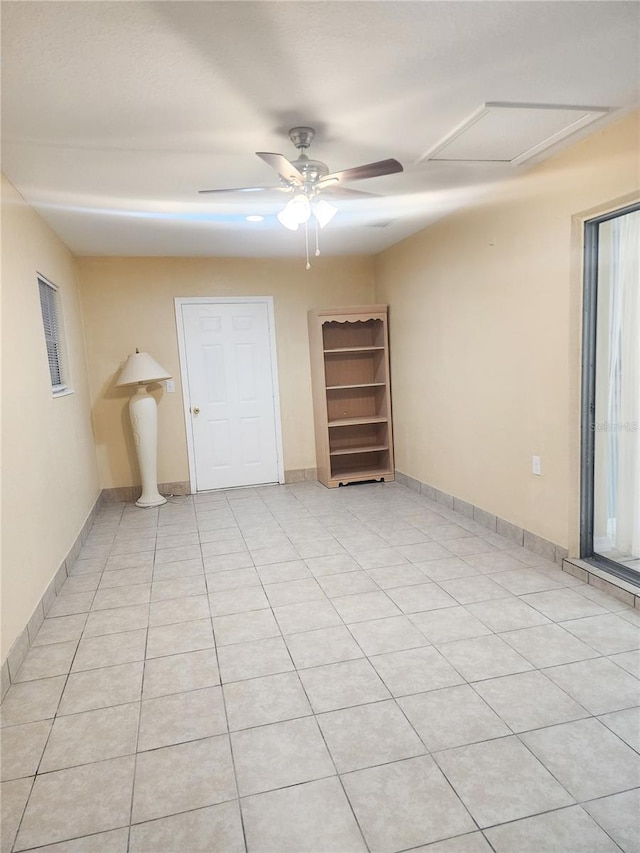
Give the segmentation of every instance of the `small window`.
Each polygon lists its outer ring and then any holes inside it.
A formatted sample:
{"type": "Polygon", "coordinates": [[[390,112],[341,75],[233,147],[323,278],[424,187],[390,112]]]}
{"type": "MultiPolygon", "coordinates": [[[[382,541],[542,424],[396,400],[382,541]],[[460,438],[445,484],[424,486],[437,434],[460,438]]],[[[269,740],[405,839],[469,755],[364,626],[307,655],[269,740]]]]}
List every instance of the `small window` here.
{"type": "Polygon", "coordinates": [[[42,277],[38,276],[39,294],[52,390],[55,395],[69,392],[67,381],[62,320],[58,290],[55,286],[42,277]]]}

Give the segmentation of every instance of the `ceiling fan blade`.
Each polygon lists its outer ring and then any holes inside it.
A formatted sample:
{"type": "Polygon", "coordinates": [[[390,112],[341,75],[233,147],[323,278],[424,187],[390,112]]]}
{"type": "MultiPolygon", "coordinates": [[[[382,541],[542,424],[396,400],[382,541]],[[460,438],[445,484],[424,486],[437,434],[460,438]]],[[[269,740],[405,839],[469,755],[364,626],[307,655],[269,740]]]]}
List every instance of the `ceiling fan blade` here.
{"type": "Polygon", "coordinates": [[[242,192],[247,193],[270,192],[290,192],[289,188],[280,186],[276,187],[255,187],[235,188],[213,189],[205,189],[197,191],[200,194],[223,193],[238,193],[242,192]]]}
{"type": "Polygon", "coordinates": [[[329,174],[323,177],[319,183],[319,186],[335,182],[339,183],[376,177],[395,173],[403,171],[403,165],[398,161],[392,158],[329,174]]]}
{"type": "Polygon", "coordinates": [[[259,157],[270,166],[276,170],[288,183],[302,184],[304,180],[303,176],[295,166],[282,154],[265,152],[255,152],[259,157]]]}
{"type": "Polygon", "coordinates": [[[321,197],[332,197],[336,199],[359,198],[376,198],[383,197],[379,195],[381,194],[360,191],[336,185],[330,185],[326,186],[321,186],[321,197]]]}

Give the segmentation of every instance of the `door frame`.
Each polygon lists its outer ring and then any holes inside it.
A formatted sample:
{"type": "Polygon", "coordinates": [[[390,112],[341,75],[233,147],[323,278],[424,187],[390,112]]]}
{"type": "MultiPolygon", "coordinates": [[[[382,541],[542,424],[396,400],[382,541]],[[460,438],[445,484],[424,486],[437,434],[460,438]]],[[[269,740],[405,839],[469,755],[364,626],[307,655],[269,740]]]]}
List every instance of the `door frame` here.
{"type": "Polygon", "coordinates": [[[189,470],[190,490],[192,494],[197,493],[197,486],[195,462],[195,451],[190,413],[190,392],[186,353],[186,339],[183,318],[182,306],[197,304],[219,304],[258,303],[266,305],[269,330],[269,340],[271,359],[271,368],[273,393],[274,423],[276,435],[276,443],[278,483],[285,483],[279,386],[275,326],[274,302],[272,296],[240,297],[203,297],[175,297],[174,301],[179,357],[183,399],[183,406],[189,470]]]}
{"type": "Polygon", "coordinates": [[[579,554],[581,559],[637,587],[638,573],[594,551],[593,531],[594,523],[595,453],[595,433],[594,426],[596,395],[596,341],[599,251],[599,227],[603,223],[640,210],[640,201],[636,200],[629,203],[615,206],[583,220],[583,278],[582,333],[581,407],[580,430],[580,527],[579,554]]]}

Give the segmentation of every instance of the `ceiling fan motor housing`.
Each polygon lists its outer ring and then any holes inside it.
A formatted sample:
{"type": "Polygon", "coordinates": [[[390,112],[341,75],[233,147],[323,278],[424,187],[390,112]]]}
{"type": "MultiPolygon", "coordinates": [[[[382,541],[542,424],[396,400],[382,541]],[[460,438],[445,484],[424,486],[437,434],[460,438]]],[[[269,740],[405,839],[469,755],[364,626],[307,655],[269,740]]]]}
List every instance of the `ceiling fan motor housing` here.
{"type": "Polygon", "coordinates": [[[295,147],[303,150],[309,147],[315,136],[315,129],[307,126],[298,126],[290,129],[289,136],[295,147]]]}

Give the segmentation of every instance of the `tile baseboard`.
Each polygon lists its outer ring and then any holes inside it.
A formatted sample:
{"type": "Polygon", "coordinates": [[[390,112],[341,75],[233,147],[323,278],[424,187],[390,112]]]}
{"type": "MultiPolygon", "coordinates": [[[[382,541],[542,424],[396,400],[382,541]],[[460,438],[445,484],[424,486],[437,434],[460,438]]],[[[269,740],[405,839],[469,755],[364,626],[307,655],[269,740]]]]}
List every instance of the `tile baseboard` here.
{"type": "MultiPolygon", "coordinates": [[[[121,486],[102,490],[102,498],[105,504],[109,503],[130,502],[135,502],[141,494],[141,486],[121,486]]],[[[157,488],[161,494],[165,496],[182,496],[191,494],[191,490],[189,481],[175,481],[177,482],[159,483],[157,488]]]]}
{"type": "Polygon", "coordinates": [[[308,481],[317,481],[317,468],[309,468],[307,469],[293,469],[285,470],[285,484],[298,483],[308,481]]]}
{"type": "Polygon", "coordinates": [[[103,491],[98,496],[81,529],[66,557],[59,566],[37,605],[27,624],[15,640],[6,658],[2,663],[0,671],[0,699],[3,698],[24,660],[51,606],[74,564],[93,526],[97,514],[104,502],[103,491]]]}
{"type": "MultiPolygon", "coordinates": [[[[140,494],[141,486],[122,486],[102,489],[102,497],[104,503],[135,502],[140,494]]],[[[288,484],[312,481],[317,481],[317,468],[307,468],[305,469],[291,469],[285,470],[285,483],[288,484]]],[[[158,490],[163,495],[184,496],[192,494],[189,481],[177,481],[166,483],[158,483],[158,490]]]]}
{"type": "Polygon", "coordinates": [[[562,566],[563,561],[568,557],[568,550],[506,520],[470,503],[453,496],[400,472],[396,471],[396,480],[402,484],[424,495],[432,500],[473,520],[489,530],[509,539],[518,545],[524,547],[545,558],[562,566]]]}
{"type": "Polygon", "coordinates": [[[568,550],[506,520],[500,518],[472,504],[443,492],[403,473],[396,471],[396,480],[402,484],[451,509],[477,522],[488,529],[539,555],[556,563],[566,572],[587,583],[617,598],[632,607],[640,608],[640,591],[632,585],[588,563],[577,558],[569,558],[568,550]]]}

